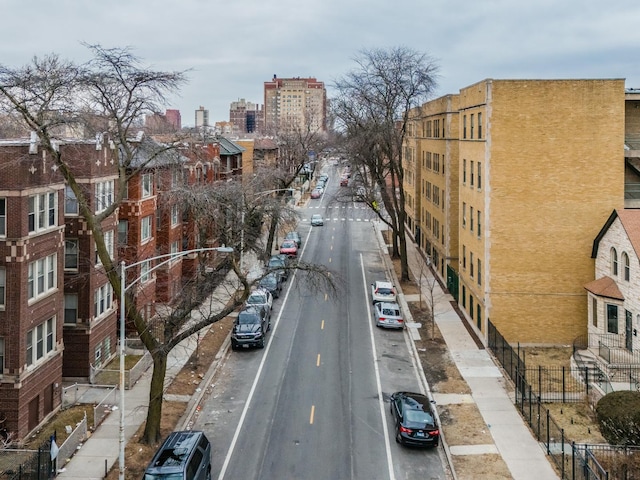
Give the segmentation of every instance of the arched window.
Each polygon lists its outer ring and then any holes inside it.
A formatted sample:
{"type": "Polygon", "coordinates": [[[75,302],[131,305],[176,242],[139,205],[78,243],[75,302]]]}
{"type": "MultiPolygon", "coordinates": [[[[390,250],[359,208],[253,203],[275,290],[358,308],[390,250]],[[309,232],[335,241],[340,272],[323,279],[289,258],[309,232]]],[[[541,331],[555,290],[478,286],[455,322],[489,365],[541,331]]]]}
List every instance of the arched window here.
{"type": "Polygon", "coordinates": [[[618,257],[615,248],[611,248],[611,272],[613,276],[617,276],[618,274],[618,257]]]}
{"type": "Polygon", "coordinates": [[[623,271],[624,278],[625,282],[630,280],[630,262],[628,254],[624,251],[621,256],[622,264],[624,270],[623,271]]]}

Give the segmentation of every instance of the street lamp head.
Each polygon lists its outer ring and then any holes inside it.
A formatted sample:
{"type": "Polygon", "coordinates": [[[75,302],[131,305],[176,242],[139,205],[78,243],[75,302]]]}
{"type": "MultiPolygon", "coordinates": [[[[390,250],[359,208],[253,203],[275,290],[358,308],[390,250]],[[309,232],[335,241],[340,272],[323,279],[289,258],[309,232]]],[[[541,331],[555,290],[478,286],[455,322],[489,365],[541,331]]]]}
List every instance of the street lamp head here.
{"type": "Polygon", "coordinates": [[[221,253],[230,253],[234,252],[234,248],[230,247],[223,246],[215,248],[215,250],[221,253]]]}

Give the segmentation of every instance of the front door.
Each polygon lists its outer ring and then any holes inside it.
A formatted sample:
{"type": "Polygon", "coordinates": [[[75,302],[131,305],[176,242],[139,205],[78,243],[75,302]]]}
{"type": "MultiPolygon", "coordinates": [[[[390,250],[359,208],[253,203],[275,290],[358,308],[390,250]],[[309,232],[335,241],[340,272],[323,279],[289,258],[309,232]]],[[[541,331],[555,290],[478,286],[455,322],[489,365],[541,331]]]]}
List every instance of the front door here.
{"type": "Polygon", "coordinates": [[[625,322],[625,346],[629,351],[633,351],[633,343],[632,320],[632,313],[626,309],[625,322]]]}

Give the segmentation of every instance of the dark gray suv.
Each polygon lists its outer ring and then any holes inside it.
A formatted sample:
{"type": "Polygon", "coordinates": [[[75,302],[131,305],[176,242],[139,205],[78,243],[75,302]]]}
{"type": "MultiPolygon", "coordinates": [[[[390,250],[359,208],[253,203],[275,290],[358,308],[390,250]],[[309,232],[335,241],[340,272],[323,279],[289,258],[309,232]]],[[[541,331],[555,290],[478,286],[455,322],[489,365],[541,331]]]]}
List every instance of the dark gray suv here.
{"type": "Polygon", "coordinates": [[[236,319],[231,336],[231,345],[232,349],[244,348],[254,346],[260,348],[264,348],[267,331],[270,329],[270,322],[264,308],[253,307],[247,307],[241,311],[236,319]]]}

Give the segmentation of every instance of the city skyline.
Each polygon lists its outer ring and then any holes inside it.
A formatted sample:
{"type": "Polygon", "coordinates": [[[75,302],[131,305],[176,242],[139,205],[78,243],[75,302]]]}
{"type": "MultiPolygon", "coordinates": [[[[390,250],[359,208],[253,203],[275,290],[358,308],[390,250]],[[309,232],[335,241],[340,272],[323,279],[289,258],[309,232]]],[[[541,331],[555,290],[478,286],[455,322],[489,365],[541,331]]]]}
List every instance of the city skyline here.
{"type": "Polygon", "coordinates": [[[188,82],[181,90],[180,96],[169,99],[166,108],[180,110],[184,126],[193,126],[195,110],[202,106],[209,110],[211,122],[228,120],[230,103],[243,99],[263,105],[263,83],[274,77],[314,77],[326,83],[328,98],[332,97],[334,81],[355,67],[353,59],[360,50],[404,46],[426,54],[439,66],[438,86],[433,97],[452,93],[484,79],[625,78],[627,88],[640,88],[640,65],[633,61],[640,34],[634,23],[640,15],[640,4],[626,0],[609,4],[604,8],[593,0],[557,2],[546,0],[533,4],[499,1],[475,3],[458,0],[444,4],[425,5],[422,0],[403,0],[391,3],[380,0],[365,3],[328,1],[302,5],[292,0],[280,0],[268,5],[252,0],[236,4],[217,4],[191,0],[179,3],[162,1],[151,10],[146,3],[115,1],[107,8],[100,4],[51,3],[40,0],[28,3],[6,0],[2,4],[5,21],[0,37],[0,64],[12,67],[26,65],[34,57],[54,53],[65,59],[81,62],[88,60],[91,53],[81,43],[99,44],[107,48],[130,47],[146,66],[159,70],[187,72],[188,82]],[[29,35],[22,34],[28,26],[29,35]]]}

